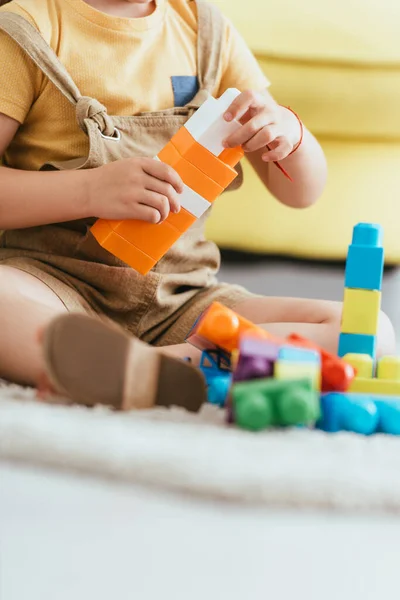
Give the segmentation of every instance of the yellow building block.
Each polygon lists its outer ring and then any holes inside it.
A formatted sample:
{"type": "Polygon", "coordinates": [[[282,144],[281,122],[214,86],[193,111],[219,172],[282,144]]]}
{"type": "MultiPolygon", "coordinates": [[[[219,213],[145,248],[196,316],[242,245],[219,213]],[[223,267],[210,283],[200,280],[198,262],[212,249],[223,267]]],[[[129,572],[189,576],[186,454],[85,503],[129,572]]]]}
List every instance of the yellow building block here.
{"type": "MultiPolygon", "coordinates": [[[[374,364],[371,356],[366,354],[360,354],[350,353],[343,356],[343,360],[353,366],[356,370],[357,377],[366,378],[372,378],[373,374],[373,368],[374,364]]],[[[394,377],[391,379],[395,379],[394,377]]]]}
{"type": "Polygon", "coordinates": [[[349,387],[348,392],[353,392],[367,394],[379,395],[400,396],[400,381],[396,381],[383,379],[378,379],[374,378],[370,379],[364,378],[355,378],[349,387]]]}
{"type": "Polygon", "coordinates": [[[315,364],[311,364],[285,361],[277,361],[274,366],[274,377],[277,379],[302,379],[309,378],[315,390],[321,390],[321,371],[319,366],[315,364]]]}
{"type": "Polygon", "coordinates": [[[400,381],[400,356],[383,356],[379,361],[377,367],[377,378],[384,380],[400,381]]]}
{"type": "Polygon", "coordinates": [[[341,332],[346,333],[376,335],[378,327],[378,322],[381,300],[381,292],[377,291],[345,288],[344,293],[343,310],[342,315],[341,332]]]}

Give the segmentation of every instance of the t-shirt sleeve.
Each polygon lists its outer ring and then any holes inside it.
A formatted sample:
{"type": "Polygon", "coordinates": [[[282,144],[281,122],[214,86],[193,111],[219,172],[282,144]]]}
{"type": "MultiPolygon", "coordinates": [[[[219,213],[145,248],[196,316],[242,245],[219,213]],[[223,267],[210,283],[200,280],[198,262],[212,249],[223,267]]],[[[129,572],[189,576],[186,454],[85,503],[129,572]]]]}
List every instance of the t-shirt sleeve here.
{"type": "Polygon", "coordinates": [[[262,90],[270,86],[270,82],[263,72],[259,64],[243,38],[231,22],[230,20],[224,17],[225,21],[225,40],[221,68],[221,77],[218,91],[218,95],[222,94],[227,88],[234,87],[242,91],[250,89],[255,90],[262,90]]]}
{"type": "Polygon", "coordinates": [[[41,76],[39,71],[32,61],[20,47],[5,33],[0,30],[0,112],[16,120],[22,124],[39,94],[41,82],[41,76]]]}

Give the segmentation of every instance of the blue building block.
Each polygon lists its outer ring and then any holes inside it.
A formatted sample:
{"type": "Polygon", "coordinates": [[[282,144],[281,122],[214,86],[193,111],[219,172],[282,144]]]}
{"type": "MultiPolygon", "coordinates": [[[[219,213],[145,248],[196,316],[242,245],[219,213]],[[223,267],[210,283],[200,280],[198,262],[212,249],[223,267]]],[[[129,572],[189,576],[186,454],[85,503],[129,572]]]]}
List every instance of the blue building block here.
{"type": "Polygon", "coordinates": [[[338,356],[342,357],[348,354],[366,354],[375,359],[376,351],[376,336],[360,334],[340,333],[339,340],[338,356]]]}
{"type": "Polygon", "coordinates": [[[394,435],[400,435],[400,398],[387,397],[350,393],[332,392],[321,396],[321,417],[316,426],[324,431],[333,433],[344,430],[365,435],[370,435],[376,433],[384,433],[394,435]]]}
{"type": "Polygon", "coordinates": [[[345,287],[350,288],[372,290],[381,290],[384,265],[384,250],[382,246],[383,234],[382,226],[372,224],[360,223],[354,227],[353,232],[352,244],[349,247],[346,263],[345,276],[345,287]]]}
{"type": "Polygon", "coordinates": [[[349,288],[381,291],[384,265],[384,252],[383,248],[373,248],[350,245],[348,252],[345,271],[345,287],[349,288]]]}
{"type": "Polygon", "coordinates": [[[320,365],[321,361],[320,353],[318,351],[310,349],[284,345],[280,347],[278,354],[278,361],[285,361],[293,363],[303,363],[320,365]]]}

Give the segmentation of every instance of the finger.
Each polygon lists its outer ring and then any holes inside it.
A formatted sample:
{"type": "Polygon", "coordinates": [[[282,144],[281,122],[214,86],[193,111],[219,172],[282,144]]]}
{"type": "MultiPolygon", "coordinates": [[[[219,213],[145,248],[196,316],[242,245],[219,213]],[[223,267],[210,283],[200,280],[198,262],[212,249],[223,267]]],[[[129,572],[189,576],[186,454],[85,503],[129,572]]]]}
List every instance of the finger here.
{"type": "Polygon", "coordinates": [[[144,176],[144,186],[146,190],[152,191],[167,197],[169,202],[171,211],[175,213],[179,212],[181,207],[179,197],[175,189],[171,184],[146,174],[144,176]]]}
{"type": "Polygon", "coordinates": [[[253,91],[245,91],[238,96],[232,103],[225,113],[224,116],[225,120],[230,121],[234,119],[239,120],[244,116],[249,109],[253,109],[262,108],[265,106],[265,99],[260,93],[253,91]]]}
{"type": "Polygon", "coordinates": [[[144,204],[137,204],[135,213],[134,218],[135,219],[143,221],[150,223],[155,224],[161,223],[162,219],[161,218],[160,212],[156,209],[148,205],[144,204]]]}
{"type": "Polygon", "coordinates": [[[143,169],[145,173],[151,176],[155,177],[172,185],[175,190],[178,194],[183,192],[183,183],[181,178],[176,172],[173,168],[166,164],[161,161],[153,159],[143,159],[143,169]]]}
{"type": "Polygon", "coordinates": [[[268,118],[264,113],[255,116],[245,124],[243,125],[223,142],[226,148],[231,148],[246,144],[248,142],[262,129],[266,126],[270,126],[273,124],[268,122],[268,118]]]}
{"type": "Polygon", "coordinates": [[[280,161],[287,157],[290,153],[292,149],[292,145],[290,143],[286,138],[282,137],[277,137],[274,141],[269,144],[267,151],[262,154],[262,160],[266,162],[276,161],[280,161]]]}
{"type": "Polygon", "coordinates": [[[273,126],[265,126],[252,138],[247,142],[243,146],[243,150],[248,153],[257,151],[264,148],[275,140],[278,134],[277,129],[273,126]]]}
{"type": "Polygon", "coordinates": [[[170,212],[170,208],[169,201],[167,197],[154,191],[146,190],[140,199],[140,203],[156,210],[160,215],[160,219],[156,222],[162,222],[166,220],[170,212]]]}

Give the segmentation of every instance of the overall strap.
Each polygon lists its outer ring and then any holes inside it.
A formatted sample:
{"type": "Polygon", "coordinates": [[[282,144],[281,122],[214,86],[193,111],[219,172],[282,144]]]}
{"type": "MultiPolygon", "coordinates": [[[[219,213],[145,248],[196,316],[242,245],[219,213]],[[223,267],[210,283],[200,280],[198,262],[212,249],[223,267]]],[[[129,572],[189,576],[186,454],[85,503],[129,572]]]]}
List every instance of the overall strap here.
{"type": "Polygon", "coordinates": [[[32,60],[43,73],[76,109],[78,124],[86,132],[84,120],[90,118],[98,123],[100,131],[107,136],[112,136],[114,132],[114,126],[104,106],[96,100],[82,95],[73,80],[54,52],[34,26],[21,16],[10,12],[0,12],[0,29],[11,37],[32,60]]]}
{"type": "Polygon", "coordinates": [[[203,0],[196,0],[197,7],[198,25],[197,59],[198,67],[198,73],[200,89],[204,89],[211,93],[214,91],[216,82],[220,67],[223,48],[225,27],[224,23],[224,19],[219,9],[215,6],[203,0]]]}

